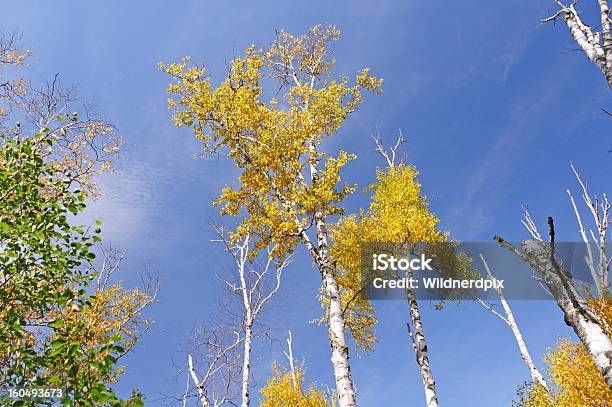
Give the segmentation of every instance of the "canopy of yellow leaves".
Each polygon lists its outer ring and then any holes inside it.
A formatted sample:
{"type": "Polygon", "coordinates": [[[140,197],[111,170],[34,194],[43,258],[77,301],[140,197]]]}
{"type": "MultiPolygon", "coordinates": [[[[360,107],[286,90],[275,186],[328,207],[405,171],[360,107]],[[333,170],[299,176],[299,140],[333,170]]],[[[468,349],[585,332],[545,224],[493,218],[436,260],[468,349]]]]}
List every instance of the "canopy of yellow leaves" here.
{"type": "MultiPolygon", "coordinates": [[[[387,169],[377,171],[377,182],[369,187],[372,194],[371,203],[368,210],[358,216],[352,215],[342,219],[332,228],[333,243],[331,247],[331,253],[338,266],[338,282],[341,288],[342,304],[348,304],[345,316],[350,332],[360,348],[366,350],[371,350],[376,338],[373,331],[373,326],[377,321],[373,314],[373,307],[367,298],[361,294],[364,282],[361,267],[361,244],[366,243],[416,243],[420,242],[441,243],[448,241],[448,233],[437,231],[439,220],[429,209],[426,198],[421,193],[421,187],[417,180],[418,171],[414,166],[401,164],[387,169]]],[[[449,261],[467,262],[464,258],[457,260],[453,253],[449,261]]],[[[464,269],[463,265],[459,264],[455,269],[464,269]]],[[[323,307],[327,306],[323,298],[323,307]]]]}
{"type": "Polygon", "coordinates": [[[260,404],[261,407],[326,407],[332,404],[326,397],[324,391],[317,389],[312,383],[306,390],[303,388],[304,382],[304,371],[300,368],[296,369],[293,373],[289,371],[280,371],[276,365],[273,365],[273,375],[268,381],[266,385],[260,390],[262,397],[260,404]]]}
{"type": "Polygon", "coordinates": [[[196,136],[204,142],[204,150],[209,153],[225,152],[241,170],[238,185],[224,188],[216,204],[222,206],[222,213],[232,215],[246,214],[233,238],[239,238],[249,234],[257,237],[253,257],[262,247],[271,246],[275,256],[282,258],[297,244],[300,233],[311,224],[316,210],[328,215],[342,214],[341,200],[354,189],[347,185],[339,187],[341,168],[355,156],[343,152],[332,158],[318,151],[317,146],[326,138],[335,134],[341,125],[363,100],[363,90],[380,93],[382,80],[369,75],[367,68],[358,73],[352,86],[345,75],[336,81],[330,77],[335,60],[331,56],[332,43],[339,37],[339,31],[334,26],[315,26],[306,34],[297,37],[282,31],[271,47],[265,51],[249,47],[242,56],[232,60],[225,81],[214,87],[204,69],[189,65],[189,58],[184,58],[183,63],[160,64],[160,68],[176,79],[166,90],[174,97],[169,100],[169,107],[174,110],[175,125],[191,127],[196,136]],[[305,169],[320,161],[324,162],[316,181],[311,183],[305,169]],[[278,90],[281,102],[274,98],[264,101],[264,90],[271,94],[278,90]],[[268,79],[280,80],[281,90],[268,79]]]}

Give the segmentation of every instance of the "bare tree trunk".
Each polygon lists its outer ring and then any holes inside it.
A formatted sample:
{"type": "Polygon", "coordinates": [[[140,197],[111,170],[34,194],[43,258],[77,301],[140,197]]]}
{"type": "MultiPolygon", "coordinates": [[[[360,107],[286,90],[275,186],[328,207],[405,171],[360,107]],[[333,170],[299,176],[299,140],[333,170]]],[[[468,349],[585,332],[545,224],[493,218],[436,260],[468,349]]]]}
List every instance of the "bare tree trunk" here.
{"type": "MultiPolygon", "coordinates": [[[[413,289],[409,288],[406,290],[408,302],[411,322],[407,324],[408,331],[411,339],[417,362],[419,366],[424,388],[425,398],[427,407],[439,407],[436,391],[436,385],[431,368],[428,355],[428,350],[421,318],[419,306],[413,289]]],[[[412,278],[412,274],[409,270],[407,278],[412,278]]]]}
{"type": "Polygon", "coordinates": [[[535,365],[530,355],[522,334],[517,325],[512,312],[502,292],[500,296],[500,300],[506,314],[507,322],[508,325],[511,329],[514,335],[522,357],[530,372],[533,381],[539,384],[548,390],[548,386],[542,375],[535,365]]]}
{"type": "Polygon", "coordinates": [[[252,341],[252,325],[248,323],[245,329],[244,350],[243,360],[242,379],[242,400],[241,407],[248,407],[250,402],[249,388],[250,366],[251,351],[252,341]]]}
{"type": "Polygon", "coordinates": [[[544,282],[553,295],[564,314],[565,321],[575,332],[588,351],[593,361],[604,378],[607,385],[612,391],[612,342],[601,325],[598,319],[589,308],[588,304],[581,297],[574,285],[568,272],[560,267],[554,257],[554,228],[552,224],[552,218],[548,218],[551,231],[551,240],[550,244],[542,241],[532,240],[523,243],[523,252],[496,235],[495,239],[503,246],[522,259],[541,275],[544,282]]]}
{"type": "MultiPolygon", "coordinates": [[[[520,351],[521,357],[526,364],[530,372],[531,377],[534,382],[538,383],[548,391],[549,388],[542,375],[533,362],[522,334],[518,327],[511,309],[506,299],[501,287],[495,287],[506,316],[504,317],[483,301],[478,298],[478,300],[484,307],[488,309],[505,322],[511,329],[520,351]]],[[[487,262],[481,253],[480,257],[487,273],[488,278],[493,281],[495,280],[487,262]]]]}
{"type": "MultiPolygon", "coordinates": [[[[426,407],[438,407],[439,405],[437,397],[435,380],[431,368],[428,355],[428,349],[426,341],[418,303],[414,292],[412,288],[407,288],[406,291],[409,308],[410,321],[407,325],[408,332],[414,349],[417,363],[419,367],[423,383],[426,403],[426,407]]],[[[398,149],[404,141],[403,133],[400,129],[399,135],[393,147],[387,149],[383,146],[380,134],[373,135],[373,139],[376,145],[376,150],[385,160],[389,168],[395,167],[398,156],[398,149]]],[[[408,269],[406,273],[406,278],[411,279],[413,278],[412,270],[408,269]]]]}
{"type": "Polygon", "coordinates": [[[292,334],[290,329],[288,332],[287,345],[288,343],[288,352],[284,352],[287,357],[289,362],[292,378],[292,382],[294,387],[297,387],[297,381],[293,356],[292,347],[292,334]]]}

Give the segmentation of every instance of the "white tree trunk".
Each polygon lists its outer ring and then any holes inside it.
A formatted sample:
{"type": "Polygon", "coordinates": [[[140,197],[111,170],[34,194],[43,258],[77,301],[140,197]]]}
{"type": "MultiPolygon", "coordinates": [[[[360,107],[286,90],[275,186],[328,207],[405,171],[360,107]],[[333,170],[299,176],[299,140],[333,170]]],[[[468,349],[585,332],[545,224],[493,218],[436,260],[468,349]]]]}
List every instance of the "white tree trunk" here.
{"type": "Polygon", "coordinates": [[[562,8],[553,15],[540,21],[543,23],[553,21],[562,16],[564,21],[567,26],[572,37],[580,48],[592,63],[599,67],[606,79],[611,89],[612,87],[612,33],[610,29],[610,20],[608,2],[607,0],[598,0],[600,11],[602,32],[598,32],[594,30],[586,23],[581,18],[579,13],[575,7],[575,1],[568,6],[557,0],[557,4],[562,8]],[[601,37],[603,37],[603,46],[602,44],[601,37]]]}
{"type": "Polygon", "coordinates": [[[548,386],[542,375],[535,365],[530,355],[522,334],[514,318],[513,313],[506,300],[502,290],[500,288],[498,291],[501,303],[506,315],[507,323],[513,333],[520,351],[521,355],[529,370],[533,381],[540,384],[547,390],[548,386]]]}
{"type": "Polygon", "coordinates": [[[497,241],[520,257],[539,273],[563,312],[566,323],[571,326],[588,351],[593,361],[604,378],[607,385],[612,391],[612,341],[608,336],[599,321],[582,298],[575,287],[568,273],[560,267],[554,258],[554,243],[530,240],[523,243],[523,253],[507,242],[496,236],[497,241]]]}
{"type": "Polygon", "coordinates": [[[250,402],[249,386],[250,370],[251,347],[252,345],[252,326],[248,323],[245,329],[244,350],[243,360],[242,379],[242,400],[241,407],[248,407],[250,402]]]}
{"type": "MultiPolygon", "coordinates": [[[[427,344],[423,327],[421,320],[420,310],[418,304],[414,291],[409,288],[406,291],[409,308],[411,324],[407,325],[409,333],[415,353],[417,363],[419,366],[424,388],[425,398],[427,407],[439,407],[436,391],[436,385],[429,361],[427,344]]],[[[407,278],[412,278],[412,273],[408,272],[407,278]]]]}
{"type": "Polygon", "coordinates": [[[351,373],[349,361],[349,351],[345,335],[345,321],[343,315],[339,289],[335,272],[335,266],[332,261],[328,248],[327,233],[324,222],[320,219],[323,217],[319,215],[317,221],[317,230],[320,261],[319,268],[322,278],[327,299],[329,300],[328,319],[328,330],[330,345],[332,353],[331,361],[333,365],[339,404],[340,407],[352,407],[356,406],[355,393],[351,373]]]}
{"type": "Polygon", "coordinates": [[[202,384],[195,371],[193,364],[193,359],[191,353],[188,356],[188,367],[189,373],[193,381],[198,393],[198,397],[203,407],[209,407],[210,405],[207,398],[202,384]]]}
{"type": "Polygon", "coordinates": [[[609,5],[607,0],[598,0],[600,8],[601,23],[603,40],[603,49],[605,56],[605,68],[604,73],[608,82],[611,88],[612,86],[612,31],[610,19],[610,12],[609,5]]]}
{"type": "MultiPolygon", "coordinates": [[[[530,372],[531,377],[534,382],[538,383],[548,391],[549,389],[547,384],[542,375],[533,362],[522,334],[516,322],[512,311],[506,299],[502,287],[495,287],[505,313],[505,317],[500,314],[482,300],[478,299],[481,304],[492,312],[506,323],[512,331],[520,351],[521,357],[526,364],[530,372]]],[[[481,253],[480,257],[487,273],[488,278],[492,281],[495,281],[494,276],[490,269],[488,264],[483,255],[481,253]]]]}
{"type": "MultiPolygon", "coordinates": [[[[325,214],[318,209],[315,214],[317,246],[316,250],[306,235],[302,232],[302,237],[312,257],[320,272],[326,296],[329,302],[327,327],[330,345],[332,354],[331,359],[334,371],[339,407],[353,407],[357,405],[349,361],[349,351],[345,334],[345,322],[342,307],[340,293],[336,276],[336,269],[329,250],[328,230],[326,225],[325,214]]],[[[314,141],[310,141],[309,150],[309,163],[311,180],[313,185],[318,181],[317,153],[314,141]]]]}

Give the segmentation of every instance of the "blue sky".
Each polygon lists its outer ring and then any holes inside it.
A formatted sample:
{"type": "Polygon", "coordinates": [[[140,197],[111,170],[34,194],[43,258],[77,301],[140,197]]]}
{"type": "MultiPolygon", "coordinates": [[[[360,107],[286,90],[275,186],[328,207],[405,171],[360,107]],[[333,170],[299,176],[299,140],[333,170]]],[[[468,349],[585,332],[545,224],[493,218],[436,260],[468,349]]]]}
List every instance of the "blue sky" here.
{"type": "MultiPolygon", "coordinates": [[[[220,158],[195,159],[199,146],[188,131],[173,128],[164,93],[168,80],[155,66],[188,55],[207,66],[214,78],[223,76],[226,61],[252,43],[263,47],[272,40],[275,28],[299,34],[317,23],[334,23],[344,32],[337,46],[337,73],[352,73],[366,65],[386,80],[382,96],[370,97],[342,129],[330,149],[343,148],[360,157],[346,168],[345,179],[363,186],[372,181],[378,160],[369,137],[376,127],[392,138],[400,127],[408,138],[403,150],[421,172],[420,180],[433,208],[456,239],[485,242],[497,233],[511,240],[527,236],[520,226],[521,205],[528,203],[535,219],[544,224],[547,215],[556,217],[558,240],[576,240],[578,230],[564,189],[577,187],[569,167],[571,161],[588,181],[592,192],[606,192],[612,165],[610,120],[599,108],[612,108],[611,94],[600,72],[575,48],[563,25],[541,27],[538,21],[555,8],[552,0],[508,2],[463,1],[461,5],[422,1],[282,2],[149,1],[145,2],[5,1],[0,18],[1,29],[23,31],[23,44],[35,52],[28,75],[35,80],[47,79],[59,71],[65,84],[74,83],[121,131],[128,145],[114,175],[101,178],[105,196],[90,207],[88,217],[103,219],[106,238],[128,250],[129,259],[119,277],[129,284],[135,283],[143,261],[156,263],[162,278],[161,302],[149,311],[157,323],[127,360],[128,371],[119,388],[122,392],[137,386],[147,395],[147,405],[159,405],[160,393],[178,395],[183,391],[185,376],[177,378],[174,364],[185,365],[184,355],[177,352],[195,323],[213,316],[213,299],[218,291],[212,275],[228,262],[218,246],[211,244],[207,218],[217,214],[209,203],[236,174],[232,166],[220,158]]],[[[450,305],[440,313],[425,301],[421,304],[432,364],[442,404],[450,406],[508,406],[516,386],[529,378],[508,327],[475,304],[450,305]]],[[[407,304],[389,301],[377,303],[380,341],[372,355],[350,355],[361,406],[423,405],[423,393],[414,356],[406,334],[407,304]]],[[[294,333],[294,352],[306,360],[308,380],[333,385],[326,329],[309,322],[320,314],[316,298],[320,279],[303,252],[285,275],[283,291],[271,316],[281,340],[289,327],[294,333]]],[[[548,346],[569,333],[555,304],[549,301],[525,301],[512,304],[533,356],[539,361],[548,346]]],[[[265,383],[272,360],[283,360],[279,343],[255,351],[255,386],[265,383]]],[[[366,196],[360,192],[348,200],[349,212],[368,205],[366,196]]]]}

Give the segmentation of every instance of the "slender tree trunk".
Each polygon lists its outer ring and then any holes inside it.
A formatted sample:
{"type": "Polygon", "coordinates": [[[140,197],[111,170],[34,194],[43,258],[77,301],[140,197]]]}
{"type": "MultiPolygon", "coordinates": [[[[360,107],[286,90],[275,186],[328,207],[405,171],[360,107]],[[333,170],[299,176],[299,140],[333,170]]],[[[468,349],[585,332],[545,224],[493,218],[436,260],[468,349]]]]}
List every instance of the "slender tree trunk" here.
{"type": "Polygon", "coordinates": [[[331,361],[333,365],[337,391],[340,407],[352,407],[357,406],[349,362],[349,351],[345,335],[345,321],[343,315],[339,289],[336,277],[335,268],[328,249],[327,232],[322,215],[318,213],[317,218],[317,232],[319,251],[319,270],[321,274],[326,294],[329,301],[328,320],[328,329],[330,345],[332,353],[331,361]]]}
{"type": "Polygon", "coordinates": [[[209,407],[210,405],[206,396],[203,386],[198,377],[195,371],[193,364],[193,359],[191,353],[188,356],[188,367],[189,373],[193,381],[198,393],[198,397],[201,401],[202,407],[209,407]]]}
{"type": "Polygon", "coordinates": [[[252,343],[252,324],[248,323],[245,329],[244,350],[243,362],[242,377],[242,400],[241,407],[248,407],[250,402],[249,386],[250,368],[251,349],[252,343]]]}
{"type": "Polygon", "coordinates": [[[544,23],[556,20],[559,16],[563,15],[563,19],[572,37],[591,62],[600,68],[606,79],[610,88],[612,88],[612,33],[610,30],[610,22],[608,0],[598,0],[600,10],[602,31],[598,32],[594,30],[581,19],[580,15],[575,7],[575,2],[568,6],[561,5],[561,9],[555,15],[540,21],[544,23]],[[603,47],[600,37],[603,36],[603,47]]]}
{"type": "MultiPolygon", "coordinates": [[[[480,303],[505,322],[511,329],[517,343],[521,356],[528,368],[533,381],[539,384],[549,391],[548,386],[542,375],[535,365],[530,355],[522,334],[514,318],[513,312],[508,303],[501,287],[495,287],[505,313],[505,317],[500,314],[492,308],[479,299],[480,303]]],[[[488,264],[483,255],[481,253],[480,257],[490,281],[495,281],[494,275],[490,269],[488,264]]]]}
{"type": "Polygon", "coordinates": [[[502,306],[506,314],[506,320],[514,335],[522,357],[530,372],[533,381],[538,383],[548,390],[548,386],[542,375],[535,365],[530,355],[522,334],[514,318],[513,313],[506,300],[502,290],[498,288],[498,292],[502,306]]]}
{"type": "Polygon", "coordinates": [[[289,329],[289,333],[287,341],[288,347],[288,353],[286,353],[287,356],[289,361],[292,378],[292,382],[295,389],[297,386],[297,381],[293,356],[292,347],[292,334],[290,330],[289,329]]]}
{"type": "MultiPolygon", "coordinates": [[[[427,344],[421,318],[419,306],[413,289],[409,288],[406,290],[410,316],[410,322],[407,326],[415,354],[417,363],[419,366],[424,388],[425,398],[427,407],[439,407],[436,390],[436,385],[429,361],[427,344]]],[[[409,270],[406,278],[412,278],[412,274],[409,270]]]]}
{"type": "MultiPolygon", "coordinates": [[[[345,335],[345,322],[342,307],[340,293],[336,276],[336,269],[329,250],[329,241],[325,215],[321,210],[316,210],[315,215],[317,242],[317,250],[313,249],[309,241],[305,241],[314,260],[320,272],[326,296],[329,302],[328,317],[327,325],[330,344],[332,354],[331,359],[334,371],[339,407],[353,407],[357,406],[349,361],[349,351],[345,335]]],[[[309,145],[309,163],[311,179],[313,186],[318,180],[318,160],[316,148],[313,139],[309,145]]]]}
{"type": "Polygon", "coordinates": [[[554,258],[554,245],[539,241],[527,241],[523,243],[523,253],[501,238],[496,236],[497,241],[520,257],[539,273],[564,314],[565,321],[574,331],[585,346],[598,369],[603,376],[608,387],[612,390],[612,340],[608,336],[597,318],[580,295],[572,282],[568,272],[560,267],[554,258]]]}
{"type": "Polygon", "coordinates": [[[600,68],[606,79],[610,87],[612,87],[612,72],[608,72],[606,68],[606,59],[601,45],[597,42],[593,32],[588,28],[584,24],[577,13],[569,12],[565,14],[564,20],[573,38],[583,51],[590,61],[600,68]]]}

